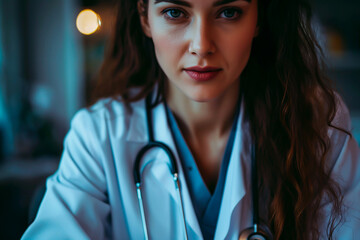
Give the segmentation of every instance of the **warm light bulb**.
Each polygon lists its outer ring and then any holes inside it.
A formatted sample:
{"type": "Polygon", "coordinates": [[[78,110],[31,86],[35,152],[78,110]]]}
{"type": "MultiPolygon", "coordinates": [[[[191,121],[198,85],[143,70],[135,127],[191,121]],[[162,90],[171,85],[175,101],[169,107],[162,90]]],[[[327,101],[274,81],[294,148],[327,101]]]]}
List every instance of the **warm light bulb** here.
{"type": "Polygon", "coordinates": [[[79,14],[76,21],[76,25],[79,31],[80,32],[85,35],[89,35],[93,33],[99,29],[101,25],[101,20],[99,15],[92,10],[88,9],[84,9],[86,10],[82,10],[79,14]]]}

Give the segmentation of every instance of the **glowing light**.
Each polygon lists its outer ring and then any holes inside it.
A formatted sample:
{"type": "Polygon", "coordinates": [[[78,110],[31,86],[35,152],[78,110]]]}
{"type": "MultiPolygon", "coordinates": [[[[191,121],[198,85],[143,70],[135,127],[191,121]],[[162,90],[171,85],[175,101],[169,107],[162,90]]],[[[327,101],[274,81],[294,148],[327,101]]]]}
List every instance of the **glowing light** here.
{"type": "Polygon", "coordinates": [[[88,9],[84,9],[86,10],[82,10],[79,14],[76,21],[76,25],[79,31],[80,32],[85,35],[89,35],[92,34],[98,30],[101,26],[101,19],[99,15],[92,10],[88,9]]]}

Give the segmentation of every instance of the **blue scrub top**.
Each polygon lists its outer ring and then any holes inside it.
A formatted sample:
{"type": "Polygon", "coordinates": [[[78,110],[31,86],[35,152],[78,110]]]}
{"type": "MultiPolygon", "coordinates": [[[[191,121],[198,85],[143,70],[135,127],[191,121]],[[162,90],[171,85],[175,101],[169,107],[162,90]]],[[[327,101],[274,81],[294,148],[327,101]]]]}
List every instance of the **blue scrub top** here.
{"type": "Polygon", "coordinates": [[[166,107],[167,118],[171,130],[184,172],[185,177],[198,221],[203,235],[204,239],[213,239],[214,237],[215,231],[221,203],[227,170],[233,146],[239,114],[240,102],[236,108],[237,110],[232,127],[223,158],[217,183],[213,194],[210,193],[200,173],[195,160],[178,126],[177,122],[170,109],[166,107]]]}

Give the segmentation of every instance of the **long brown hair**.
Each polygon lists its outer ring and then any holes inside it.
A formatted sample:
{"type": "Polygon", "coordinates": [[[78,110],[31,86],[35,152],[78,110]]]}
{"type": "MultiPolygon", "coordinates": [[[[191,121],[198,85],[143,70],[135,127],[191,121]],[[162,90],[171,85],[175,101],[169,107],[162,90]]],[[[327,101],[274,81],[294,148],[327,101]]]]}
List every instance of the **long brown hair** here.
{"type": "MultiPolygon", "coordinates": [[[[260,183],[260,193],[269,200],[266,204],[268,212],[265,222],[274,234],[274,239],[318,239],[321,233],[319,228],[321,200],[325,198],[330,200],[333,206],[327,229],[327,235],[331,239],[335,228],[340,222],[342,214],[342,195],[337,183],[332,180],[326,166],[326,160],[331,146],[327,131],[331,124],[336,112],[336,98],[329,79],[325,76],[321,56],[321,49],[314,36],[311,26],[311,9],[307,0],[282,1],[278,0],[259,0],[258,6],[260,31],[254,41],[249,61],[241,76],[241,89],[244,95],[246,111],[252,127],[251,131],[257,141],[256,150],[260,183]]],[[[144,35],[141,28],[136,0],[120,0],[115,30],[107,51],[100,73],[94,97],[94,102],[103,97],[121,98],[126,102],[135,101],[144,97],[158,84],[160,92],[166,77],[156,61],[152,40],[144,35]],[[134,93],[133,88],[139,88],[134,93]]],[[[139,14],[146,14],[146,0],[144,0],[144,10],[139,14]]]]}

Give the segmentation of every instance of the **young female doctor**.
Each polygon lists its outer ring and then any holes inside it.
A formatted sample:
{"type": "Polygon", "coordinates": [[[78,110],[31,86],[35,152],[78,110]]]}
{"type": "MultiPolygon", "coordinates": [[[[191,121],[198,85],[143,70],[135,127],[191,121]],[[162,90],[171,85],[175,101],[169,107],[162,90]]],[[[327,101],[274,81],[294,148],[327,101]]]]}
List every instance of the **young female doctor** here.
{"type": "Polygon", "coordinates": [[[321,68],[318,45],[311,29],[309,4],[304,0],[120,0],[114,36],[100,74],[95,104],[88,109],[81,110],[74,118],[65,142],[65,148],[58,171],[47,182],[47,190],[35,221],[24,234],[23,239],[328,239],[360,239],[360,158],[358,145],[351,136],[348,110],[331,87],[321,68]]]}

